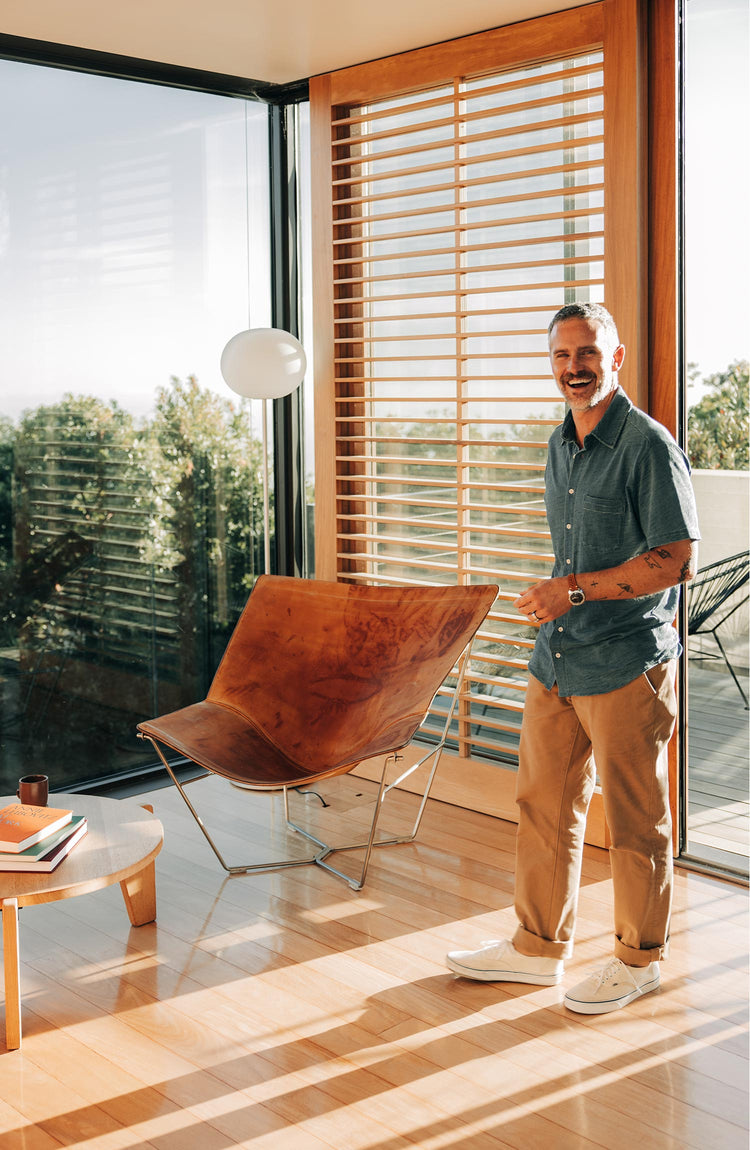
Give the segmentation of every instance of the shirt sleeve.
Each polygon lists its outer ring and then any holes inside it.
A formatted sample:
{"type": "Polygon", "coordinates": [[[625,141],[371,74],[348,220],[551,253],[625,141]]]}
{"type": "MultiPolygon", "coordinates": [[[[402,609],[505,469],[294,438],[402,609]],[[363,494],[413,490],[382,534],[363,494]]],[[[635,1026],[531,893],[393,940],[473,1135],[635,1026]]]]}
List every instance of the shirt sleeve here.
{"type": "Polygon", "coordinates": [[[638,513],[648,549],[684,539],[699,540],[700,534],[695,497],[691,480],[689,461],[667,432],[653,435],[640,455],[635,482],[638,513]]]}

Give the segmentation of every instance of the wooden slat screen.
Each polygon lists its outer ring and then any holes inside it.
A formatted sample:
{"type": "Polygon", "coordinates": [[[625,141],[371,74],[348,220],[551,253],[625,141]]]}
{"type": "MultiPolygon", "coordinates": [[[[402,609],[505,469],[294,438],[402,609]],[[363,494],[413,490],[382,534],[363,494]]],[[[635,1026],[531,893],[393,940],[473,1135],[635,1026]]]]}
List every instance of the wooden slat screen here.
{"type": "Polygon", "coordinates": [[[479,639],[456,735],[460,753],[514,761],[533,633],[511,604],[522,588],[549,573],[552,557],[542,498],[547,435],[564,413],[546,358],[546,327],[553,312],[568,299],[604,299],[604,179],[603,54],[594,48],[479,76],[461,75],[419,90],[332,108],[330,176],[332,223],[337,578],[383,583],[497,581],[502,591],[479,639]]]}

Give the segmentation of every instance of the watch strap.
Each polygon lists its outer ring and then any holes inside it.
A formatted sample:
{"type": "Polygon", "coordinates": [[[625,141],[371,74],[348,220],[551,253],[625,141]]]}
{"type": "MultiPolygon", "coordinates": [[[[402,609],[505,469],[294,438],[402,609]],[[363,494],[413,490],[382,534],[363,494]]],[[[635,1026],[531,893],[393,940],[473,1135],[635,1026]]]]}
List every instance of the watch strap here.
{"type": "Polygon", "coordinates": [[[568,599],[573,606],[578,606],[584,603],[586,598],[584,591],[580,587],[577,582],[575,574],[568,575],[568,599]]]}

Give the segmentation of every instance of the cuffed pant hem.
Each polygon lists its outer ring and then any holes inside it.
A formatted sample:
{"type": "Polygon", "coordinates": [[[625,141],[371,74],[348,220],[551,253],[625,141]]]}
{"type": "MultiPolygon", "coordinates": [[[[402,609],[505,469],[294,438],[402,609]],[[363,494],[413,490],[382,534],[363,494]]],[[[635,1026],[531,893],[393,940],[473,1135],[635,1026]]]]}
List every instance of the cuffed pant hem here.
{"type": "Polygon", "coordinates": [[[630,947],[623,944],[619,938],[615,935],[614,955],[628,966],[643,967],[654,961],[663,961],[668,957],[669,947],[669,939],[662,945],[642,949],[630,947]]]}
{"type": "Polygon", "coordinates": [[[513,937],[513,944],[520,953],[528,956],[567,959],[572,955],[573,949],[572,941],[557,942],[545,939],[528,931],[519,924],[513,937]]]}

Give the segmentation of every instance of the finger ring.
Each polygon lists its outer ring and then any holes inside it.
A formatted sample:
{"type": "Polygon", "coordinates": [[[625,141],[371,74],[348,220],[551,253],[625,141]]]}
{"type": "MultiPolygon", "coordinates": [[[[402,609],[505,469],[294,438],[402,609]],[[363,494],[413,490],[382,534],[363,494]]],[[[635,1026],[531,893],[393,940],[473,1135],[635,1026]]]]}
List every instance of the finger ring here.
{"type": "Polygon", "coordinates": [[[531,617],[537,620],[538,622],[538,617],[535,610],[531,612],[531,617]]]}

